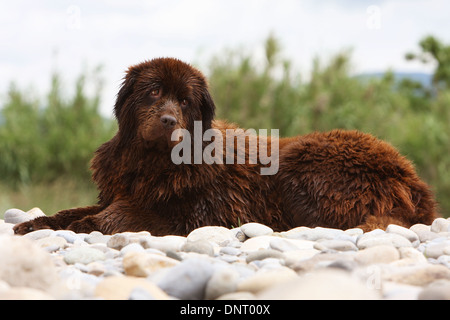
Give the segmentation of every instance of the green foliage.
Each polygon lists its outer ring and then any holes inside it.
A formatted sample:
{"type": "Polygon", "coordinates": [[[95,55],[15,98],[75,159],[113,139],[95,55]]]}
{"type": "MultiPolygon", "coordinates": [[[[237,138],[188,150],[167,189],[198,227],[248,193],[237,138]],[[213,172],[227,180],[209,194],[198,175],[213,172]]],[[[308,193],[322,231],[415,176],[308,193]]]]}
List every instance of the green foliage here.
{"type": "MultiPolygon", "coordinates": [[[[450,131],[450,74],[445,73],[450,67],[450,59],[447,59],[449,47],[439,43],[433,46],[429,45],[430,38],[423,39],[420,44],[424,52],[430,52],[437,62],[434,84],[439,84],[439,88],[424,88],[420,83],[407,79],[397,83],[393,73],[389,71],[381,78],[362,79],[351,75],[351,56],[349,51],[340,52],[325,63],[318,58],[314,58],[312,70],[306,77],[307,81],[302,81],[302,75],[294,70],[290,60],[282,58],[279,42],[272,35],[265,41],[266,58],[263,63],[257,63],[258,59],[242,50],[229,50],[219,56],[213,58],[209,66],[209,77],[212,94],[218,109],[218,117],[226,119],[247,128],[278,128],[282,137],[303,134],[313,131],[324,131],[336,128],[355,129],[371,133],[390,142],[415,163],[420,176],[434,188],[444,216],[450,214],[450,131]]],[[[415,58],[410,53],[409,58],[415,58]]]]}
{"type": "Polygon", "coordinates": [[[418,60],[424,63],[434,63],[436,67],[433,78],[433,83],[436,89],[448,89],[450,86],[450,45],[445,45],[438,39],[433,36],[427,36],[420,41],[419,45],[421,49],[421,53],[414,53],[410,52],[405,55],[406,60],[418,60]]]}
{"type": "Polygon", "coordinates": [[[37,99],[29,99],[30,94],[20,91],[12,84],[0,112],[0,181],[12,187],[22,184],[48,182],[64,177],[81,181],[90,181],[90,174],[88,168],[90,159],[98,146],[110,138],[115,130],[114,121],[103,118],[99,112],[99,105],[102,82],[97,76],[100,71],[96,70],[92,77],[95,96],[89,97],[85,91],[87,76],[83,74],[78,77],[73,97],[65,99],[61,85],[60,75],[54,74],[51,79],[51,88],[46,100],[42,103],[37,99]]]}

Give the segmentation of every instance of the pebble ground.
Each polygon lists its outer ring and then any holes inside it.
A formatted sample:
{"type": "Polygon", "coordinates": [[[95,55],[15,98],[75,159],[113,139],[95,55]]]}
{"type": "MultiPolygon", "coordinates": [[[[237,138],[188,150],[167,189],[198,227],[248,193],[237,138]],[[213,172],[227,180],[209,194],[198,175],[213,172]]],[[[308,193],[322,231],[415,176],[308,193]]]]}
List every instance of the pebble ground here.
{"type": "Polygon", "coordinates": [[[147,232],[127,232],[111,235],[105,235],[96,231],[87,235],[65,230],[38,230],[23,236],[14,235],[12,229],[15,224],[43,214],[39,208],[26,212],[16,209],[8,209],[0,223],[0,299],[225,299],[229,300],[284,299],[443,299],[450,300],[450,219],[438,218],[430,225],[417,224],[409,228],[391,224],[386,230],[377,229],[366,233],[357,228],[347,230],[299,227],[283,232],[274,232],[270,227],[256,223],[249,223],[233,229],[211,226],[195,229],[187,237],[173,236],[156,237],[147,232]]]}

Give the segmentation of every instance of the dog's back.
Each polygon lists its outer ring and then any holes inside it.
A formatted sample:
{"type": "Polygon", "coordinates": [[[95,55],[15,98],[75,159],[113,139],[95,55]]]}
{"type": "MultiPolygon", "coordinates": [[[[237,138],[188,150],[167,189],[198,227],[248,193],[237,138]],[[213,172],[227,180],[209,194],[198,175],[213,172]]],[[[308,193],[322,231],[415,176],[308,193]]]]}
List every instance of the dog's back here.
{"type": "Polygon", "coordinates": [[[281,149],[280,158],[280,171],[277,177],[278,186],[281,190],[283,210],[298,226],[348,228],[359,226],[365,230],[384,228],[391,224],[403,225],[408,227],[416,223],[430,224],[436,216],[436,205],[429,187],[418,177],[411,162],[399,154],[393,146],[370,135],[355,131],[334,130],[326,133],[314,133],[291,140],[285,148],[281,149]]]}

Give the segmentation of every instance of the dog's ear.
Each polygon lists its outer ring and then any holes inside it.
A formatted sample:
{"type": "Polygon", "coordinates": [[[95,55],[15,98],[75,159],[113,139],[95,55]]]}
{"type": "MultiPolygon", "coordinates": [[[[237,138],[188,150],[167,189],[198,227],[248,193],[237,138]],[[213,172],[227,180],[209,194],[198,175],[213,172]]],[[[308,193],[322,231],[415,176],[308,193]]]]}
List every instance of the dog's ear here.
{"type": "Polygon", "coordinates": [[[114,114],[118,122],[119,126],[119,132],[121,135],[123,140],[129,140],[135,135],[136,127],[134,111],[131,105],[126,105],[128,99],[134,91],[134,86],[137,80],[138,76],[140,72],[136,67],[130,67],[127,72],[126,76],[125,76],[121,87],[117,95],[116,102],[114,108],[114,114]]]}
{"type": "Polygon", "coordinates": [[[117,95],[116,102],[114,108],[114,114],[118,120],[119,120],[124,107],[124,105],[126,101],[133,91],[134,84],[136,83],[136,80],[139,73],[134,67],[130,67],[127,72],[125,76],[120,89],[117,95]]]}
{"type": "Polygon", "coordinates": [[[215,111],[215,105],[213,100],[206,86],[203,90],[202,95],[201,105],[200,107],[202,115],[202,125],[203,131],[210,129],[212,124],[212,120],[214,119],[215,111]]]}

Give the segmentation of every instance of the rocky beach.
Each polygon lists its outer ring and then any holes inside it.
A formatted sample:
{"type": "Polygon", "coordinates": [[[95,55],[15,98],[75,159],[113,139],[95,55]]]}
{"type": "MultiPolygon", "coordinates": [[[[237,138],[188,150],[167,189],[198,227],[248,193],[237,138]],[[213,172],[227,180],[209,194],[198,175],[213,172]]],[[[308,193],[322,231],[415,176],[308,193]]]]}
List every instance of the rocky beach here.
{"type": "Polygon", "coordinates": [[[313,228],[299,227],[281,232],[274,232],[270,227],[256,223],[248,223],[236,228],[208,226],[194,230],[186,237],[168,235],[161,237],[153,236],[147,231],[105,235],[96,231],[86,234],[65,230],[37,230],[23,236],[14,235],[13,225],[44,214],[40,209],[35,208],[27,212],[17,209],[8,209],[0,223],[0,299],[149,299],[238,300],[313,299],[406,300],[450,299],[450,218],[438,218],[430,225],[417,224],[408,228],[390,224],[385,231],[378,229],[368,232],[356,228],[344,230],[317,227],[313,228]]]}

